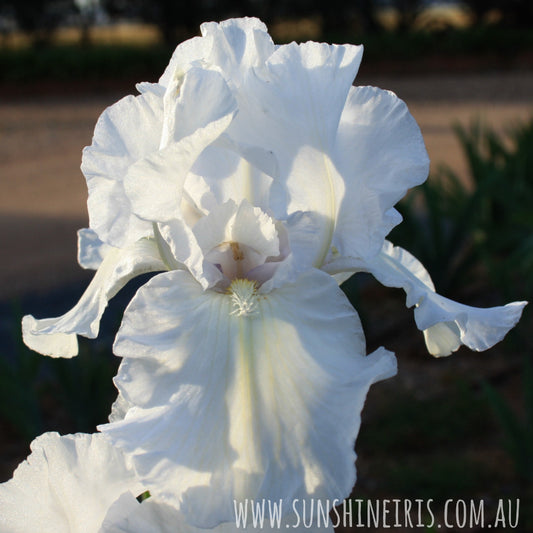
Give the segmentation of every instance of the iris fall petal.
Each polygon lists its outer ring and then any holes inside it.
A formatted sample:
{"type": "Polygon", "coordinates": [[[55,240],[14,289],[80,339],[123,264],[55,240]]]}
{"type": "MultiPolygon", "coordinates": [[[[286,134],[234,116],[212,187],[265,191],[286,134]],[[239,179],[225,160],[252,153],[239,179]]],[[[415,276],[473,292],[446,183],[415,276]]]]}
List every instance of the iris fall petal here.
{"type": "Polygon", "coordinates": [[[369,385],[395,373],[395,357],[384,349],[367,357],[359,319],[332,278],[316,270],[301,276],[297,282],[266,294],[240,294],[252,300],[247,308],[234,295],[205,291],[188,273],[175,271],[156,276],[137,293],[127,310],[115,344],[115,353],[125,357],[115,383],[126,400],[134,405],[122,421],[100,427],[130,457],[141,480],[158,499],[179,508],[191,525],[208,528],[233,519],[233,499],[283,497],[288,509],[293,498],[345,498],[355,482],[353,443],[359,427],[359,417],[369,385]]]}
{"type": "Polygon", "coordinates": [[[160,257],[156,242],[152,239],[143,239],[122,250],[114,248],[108,250],[93,279],[76,305],[64,315],[54,318],[36,319],[31,315],[27,315],[23,318],[22,325],[23,338],[26,345],[37,352],[54,357],[72,357],[78,354],[77,334],[93,339],[98,335],[100,319],[110,299],[130,280],[140,274],[168,269],[160,257]]]}

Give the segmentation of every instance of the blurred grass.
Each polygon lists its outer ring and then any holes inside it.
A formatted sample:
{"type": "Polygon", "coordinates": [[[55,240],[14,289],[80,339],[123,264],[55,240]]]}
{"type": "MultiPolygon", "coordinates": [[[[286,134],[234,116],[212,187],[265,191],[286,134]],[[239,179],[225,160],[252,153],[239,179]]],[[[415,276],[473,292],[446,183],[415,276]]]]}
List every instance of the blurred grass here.
{"type": "Polygon", "coordinates": [[[427,267],[439,291],[453,292],[466,285],[494,287],[507,299],[532,299],[533,295],[533,180],[533,119],[508,129],[506,135],[500,135],[475,121],[467,128],[457,125],[455,130],[466,158],[473,187],[466,187],[462,179],[445,165],[423,185],[414,190],[398,207],[405,220],[389,236],[393,242],[410,250],[427,267]]]}
{"type": "MultiPolygon", "coordinates": [[[[510,29],[494,26],[482,26],[463,29],[452,29],[442,32],[414,31],[403,33],[384,31],[373,34],[352,32],[328,33],[315,38],[327,42],[365,44],[365,69],[385,61],[388,71],[420,70],[425,73],[435,58],[444,58],[444,64],[451,59],[463,60],[470,57],[477,57],[480,68],[505,68],[520,67],[523,61],[530,66],[533,49],[533,31],[510,29]],[[482,58],[489,58],[487,63],[482,58]]],[[[0,46],[0,82],[16,82],[40,80],[88,80],[116,78],[156,79],[163,71],[173,50],[157,42],[135,41],[134,33],[129,41],[123,36],[113,43],[112,39],[98,39],[88,46],[77,45],[73,40],[68,45],[52,41],[48,46],[33,47],[27,46],[0,46]]],[[[279,36],[273,35],[277,43],[288,42],[299,37],[285,30],[279,36]]],[[[442,69],[442,61],[435,63],[434,69],[442,69]]],[[[476,67],[469,63],[469,70],[476,67]]]]}
{"type": "Polygon", "coordinates": [[[59,81],[78,80],[92,80],[130,78],[140,79],[157,78],[163,72],[171,55],[171,51],[162,45],[149,47],[126,45],[80,47],[73,45],[67,46],[52,46],[41,49],[28,48],[6,49],[0,49],[0,82],[28,82],[34,80],[55,80],[59,81]]]}
{"type": "Polygon", "coordinates": [[[42,356],[28,349],[20,339],[14,357],[0,356],[0,419],[7,421],[28,444],[36,436],[46,431],[77,432],[94,432],[97,424],[106,422],[110,411],[110,407],[117,394],[111,380],[116,373],[119,361],[108,350],[92,346],[82,339],[80,343],[80,355],[73,359],[55,359],[42,356]]]}
{"type": "Polygon", "coordinates": [[[507,58],[507,66],[511,65],[513,60],[522,52],[533,50],[533,32],[528,30],[512,29],[495,26],[475,26],[466,28],[457,28],[434,32],[421,30],[402,33],[387,31],[367,35],[331,34],[326,36],[326,41],[339,43],[348,42],[365,44],[365,62],[372,62],[398,60],[410,60],[414,61],[433,56],[460,57],[469,56],[498,55],[507,58]]]}

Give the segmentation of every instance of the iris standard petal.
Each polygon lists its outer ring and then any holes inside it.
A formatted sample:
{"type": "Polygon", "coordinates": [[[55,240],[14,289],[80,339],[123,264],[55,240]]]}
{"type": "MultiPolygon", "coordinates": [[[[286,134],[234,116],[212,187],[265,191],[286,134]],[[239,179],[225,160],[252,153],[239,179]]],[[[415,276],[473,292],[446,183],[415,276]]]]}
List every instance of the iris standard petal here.
{"type": "Polygon", "coordinates": [[[89,191],[88,205],[90,226],[102,241],[116,247],[121,247],[128,243],[151,234],[151,225],[138,219],[132,212],[130,203],[124,191],[123,180],[130,166],[137,161],[158,150],[161,138],[163,119],[163,98],[152,92],[147,92],[136,97],[128,96],[106,109],[99,118],[95,128],[92,144],[84,149],[81,168],[86,178],[89,191]]]}
{"type": "MultiPolygon", "coordinates": [[[[344,182],[331,159],[338,127],[347,96],[361,60],[362,47],[348,45],[342,46],[311,42],[298,45],[294,43],[280,47],[271,55],[263,68],[256,70],[256,75],[246,79],[236,96],[239,106],[239,113],[227,134],[238,140],[256,144],[273,151],[279,163],[279,180],[287,193],[284,217],[296,211],[311,211],[321,220],[316,238],[314,265],[320,268],[330,248],[339,204],[344,194],[344,182]]],[[[281,206],[274,206],[273,211],[282,219],[281,206]]]]}
{"type": "Polygon", "coordinates": [[[339,210],[333,243],[340,255],[369,258],[379,252],[386,236],[401,220],[401,216],[392,208],[404,196],[408,189],[421,183],[428,177],[429,161],[422,136],[419,128],[404,102],[393,93],[372,87],[352,87],[342,114],[336,139],[334,160],[345,181],[345,191],[339,210]]]}
{"type": "Polygon", "coordinates": [[[23,340],[28,347],[42,354],[54,357],[72,357],[78,354],[77,334],[93,339],[98,335],[100,319],[110,299],[131,279],[141,274],[156,271],[167,270],[166,266],[161,259],[154,239],[143,239],[124,249],[111,248],[106,254],[93,279],[77,304],[65,314],[57,318],[36,319],[31,315],[27,315],[23,318],[22,325],[23,340]]]}
{"type": "MultiPolygon", "coordinates": [[[[163,149],[154,153],[130,166],[124,180],[125,189],[134,213],[147,221],[164,222],[179,218],[184,183],[188,173],[201,152],[222,134],[230,124],[236,111],[236,103],[221,76],[213,72],[195,69],[188,72],[193,79],[191,83],[200,91],[204,90],[208,93],[209,99],[204,111],[196,120],[190,116],[185,124],[179,126],[181,117],[176,116],[176,123],[168,126],[169,137],[163,149]],[[211,85],[214,75],[219,83],[215,85],[216,93],[211,85]]],[[[177,99],[178,104],[196,109],[196,101],[187,90],[184,96],[179,95],[177,99]],[[188,95],[189,99],[181,101],[188,95]]]]}
{"type": "Polygon", "coordinates": [[[232,200],[238,203],[245,199],[252,204],[265,209],[272,207],[270,203],[271,191],[279,172],[276,158],[272,152],[261,148],[233,141],[227,135],[223,135],[203,152],[195,163],[185,185],[187,191],[199,207],[209,210],[213,207],[209,202],[210,198],[219,203],[223,203],[232,200]],[[205,197],[205,186],[209,189],[210,193],[209,197],[205,197]]]}
{"type": "Polygon", "coordinates": [[[193,67],[184,74],[179,75],[167,89],[164,99],[164,123],[160,146],[162,148],[194,134],[197,130],[208,128],[211,123],[215,124],[225,116],[234,112],[236,108],[236,102],[226,82],[220,73],[202,68],[193,67]]]}
{"type": "Polygon", "coordinates": [[[200,60],[209,68],[215,68],[221,72],[232,85],[240,85],[242,78],[254,67],[261,66],[276,48],[267,32],[267,27],[259,19],[245,17],[243,18],[226,20],[218,24],[213,22],[202,24],[200,28],[202,37],[196,37],[180,44],[175,51],[168,66],[159,81],[163,86],[168,86],[176,72],[185,72],[191,64],[200,60]]]}
{"type": "Polygon", "coordinates": [[[34,440],[31,445],[32,453],[15,471],[12,479],[0,485],[0,530],[4,533],[80,533],[97,532],[111,505],[124,493],[130,491],[135,495],[142,493],[142,488],[120,452],[111,446],[102,434],[80,434],[60,436],[56,433],[45,433],[34,440]]]}
{"type": "Polygon", "coordinates": [[[366,357],[364,339],[358,316],[332,278],[314,269],[302,275],[296,282],[266,294],[204,291],[188,273],[175,271],[158,275],[138,291],[126,312],[114,349],[116,354],[125,357],[115,382],[126,400],[134,405],[122,421],[99,428],[130,455],[140,478],[155,497],[180,509],[190,524],[208,528],[233,519],[233,499],[257,498],[283,499],[288,510],[293,498],[346,498],[355,480],[353,444],[359,428],[359,417],[369,385],[395,373],[395,356],[383,350],[366,357]]]}

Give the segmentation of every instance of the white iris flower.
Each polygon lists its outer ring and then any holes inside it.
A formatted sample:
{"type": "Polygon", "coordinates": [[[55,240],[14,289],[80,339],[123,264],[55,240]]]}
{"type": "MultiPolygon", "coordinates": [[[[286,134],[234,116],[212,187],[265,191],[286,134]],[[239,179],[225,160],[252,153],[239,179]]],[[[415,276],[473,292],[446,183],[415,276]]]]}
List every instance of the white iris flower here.
{"type": "Polygon", "coordinates": [[[381,349],[367,357],[360,321],[337,284],[356,271],[370,271],[385,285],[404,288],[431,353],[445,356],[462,343],[478,351],[492,346],[518,321],[524,302],[484,311],[457,304],[436,294],[428,274],[414,257],[384,240],[401,218],[393,206],[410,188],[426,180],[429,162],[419,129],[403,102],[392,93],[371,87],[352,87],[362,55],[361,46],[310,43],[275,46],[260,20],[240,19],[202,25],[202,35],[179,45],[158,84],[139,84],[140,96],[125,98],[106,110],[99,119],[91,146],[84,150],[82,169],[88,182],[90,229],[80,231],[79,258],[81,265],[98,271],[79,303],[61,318],[37,320],[27,315],[22,323],[25,343],[46,355],[71,357],[77,353],[76,334],[94,338],[107,301],[133,276],[149,271],[160,272],[138,291],[127,309],[114,346],[115,353],[124,358],[115,381],[120,394],[109,424],[100,428],[128,455],[141,482],[157,500],[176,508],[193,526],[210,527],[233,520],[233,500],[270,498],[288,503],[295,498],[346,498],[355,481],[353,444],[359,428],[359,417],[369,385],[396,372],[394,355],[381,349]]]}

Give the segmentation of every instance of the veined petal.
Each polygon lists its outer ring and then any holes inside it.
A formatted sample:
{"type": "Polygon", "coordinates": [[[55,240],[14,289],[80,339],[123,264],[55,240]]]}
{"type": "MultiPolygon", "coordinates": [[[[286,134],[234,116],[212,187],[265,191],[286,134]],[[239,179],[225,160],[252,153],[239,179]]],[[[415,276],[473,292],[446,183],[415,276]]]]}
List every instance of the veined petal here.
{"type": "Polygon", "coordinates": [[[45,433],[34,440],[31,445],[32,453],[15,471],[12,479],[0,485],[0,528],[3,533],[85,533],[98,531],[103,520],[112,504],[125,492],[141,493],[142,489],[120,451],[112,447],[102,434],[80,434],[60,436],[56,433],[45,433]]]}
{"type": "Polygon", "coordinates": [[[36,319],[31,315],[27,315],[23,318],[22,325],[23,340],[28,347],[42,354],[54,357],[72,357],[78,354],[77,334],[90,338],[95,338],[98,334],[100,319],[109,301],[129,280],[143,273],[167,269],[160,257],[155,240],[143,239],[124,249],[110,248],[93,279],[77,304],[65,314],[56,318],[36,319]]]}
{"type": "Polygon", "coordinates": [[[333,243],[341,255],[369,258],[379,252],[386,236],[401,220],[401,216],[392,207],[404,196],[408,189],[421,183],[428,177],[429,161],[420,130],[404,102],[393,93],[372,87],[351,87],[341,118],[335,145],[335,162],[346,183],[346,191],[339,210],[333,243]]]}
{"type": "Polygon", "coordinates": [[[406,295],[406,305],[410,307],[415,306],[415,320],[418,328],[423,331],[428,351],[436,357],[449,355],[463,344],[473,350],[482,351],[490,348],[498,342],[516,325],[527,302],[515,302],[502,306],[487,308],[475,308],[455,302],[436,293],[431,278],[421,263],[407,251],[399,247],[395,247],[387,240],[380,253],[369,261],[345,258],[326,266],[325,270],[330,273],[365,271],[372,273],[383,285],[405,289],[406,295]]]}
{"type": "Polygon", "coordinates": [[[237,301],[236,294],[205,291],[188,273],[177,271],[160,274],[139,290],[127,310],[113,350],[124,358],[115,383],[127,401],[135,405],[122,421],[99,428],[130,455],[141,480],[155,497],[180,509],[189,523],[199,527],[213,527],[222,521],[233,521],[233,499],[283,499],[288,511],[294,498],[343,498],[348,495],[355,480],[353,444],[359,428],[359,417],[369,385],[396,372],[394,355],[382,350],[365,357],[364,338],[357,315],[332,278],[314,269],[302,275],[296,282],[266,294],[240,293],[249,302],[237,301]]]}
{"type": "Polygon", "coordinates": [[[132,212],[130,203],[124,191],[123,180],[130,166],[135,162],[158,150],[161,137],[163,118],[163,98],[152,92],[147,92],[136,97],[130,96],[124,98],[104,111],[97,122],[91,146],[84,148],[81,168],[86,178],[89,191],[88,203],[90,226],[98,235],[101,240],[116,247],[122,247],[126,244],[151,234],[151,225],[137,218],[132,212]]]}

